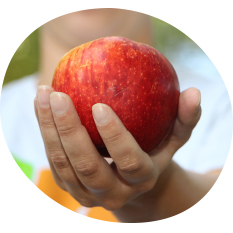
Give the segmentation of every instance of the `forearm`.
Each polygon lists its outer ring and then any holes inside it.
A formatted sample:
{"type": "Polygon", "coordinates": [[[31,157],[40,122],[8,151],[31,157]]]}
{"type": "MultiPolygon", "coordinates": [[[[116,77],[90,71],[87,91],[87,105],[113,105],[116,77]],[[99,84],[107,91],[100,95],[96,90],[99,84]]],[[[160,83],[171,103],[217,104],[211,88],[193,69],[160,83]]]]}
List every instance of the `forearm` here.
{"type": "Polygon", "coordinates": [[[156,184],[152,190],[136,198],[128,203],[121,209],[113,212],[116,217],[122,222],[145,222],[158,220],[170,217],[180,213],[186,210],[195,204],[203,198],[208,192],[211,188],[218,177],[218,173],[208,174],[199,174],[190,172],[183,169],[179,166],[173,161],[172,161],[167,169],[163,173],[159,178],[156,184]]]}

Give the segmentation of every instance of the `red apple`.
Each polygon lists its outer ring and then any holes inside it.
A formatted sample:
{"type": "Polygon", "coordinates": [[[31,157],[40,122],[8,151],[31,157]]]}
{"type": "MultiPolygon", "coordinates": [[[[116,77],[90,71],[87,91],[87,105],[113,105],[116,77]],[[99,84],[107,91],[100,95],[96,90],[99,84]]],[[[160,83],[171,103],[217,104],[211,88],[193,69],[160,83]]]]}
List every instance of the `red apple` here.
{"type": "Polygon", "coordinates": [[[155,49],[147,45],[135,42],[125,38],[119,37],[106,37],[84,44],[73,49],[64,56],[60,61],[55,71],[53,79],[52,86],[56,91],[68,94],[71,98],[77,111],[82,123],[86,128],[94,144],[100,151],[104,151],[105,146],[98,132],[93,119],[92,112],[92,106],[97,103],[103,103],[109,105],[118,116],[145,152],[150,152],[161,143],[172,127],[177,116],[179,95],[179,84],[175,70],[167,59],[159,52],[155,49]]]}

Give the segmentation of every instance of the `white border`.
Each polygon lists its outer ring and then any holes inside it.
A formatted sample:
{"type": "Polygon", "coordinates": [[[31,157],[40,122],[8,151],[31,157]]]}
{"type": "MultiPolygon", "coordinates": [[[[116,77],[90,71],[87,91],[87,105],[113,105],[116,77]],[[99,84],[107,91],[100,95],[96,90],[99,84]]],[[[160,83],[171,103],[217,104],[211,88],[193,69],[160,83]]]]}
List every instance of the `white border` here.
{"type": "MultiPolygon", "coordinates": [[[[233,174],[233,150],[232,146],[224,169],[217,183],[202,201],[184,213],[168,219],[152,223],[138,224],[116,224],[94,220],[72,212],[52,201],[29,181],[25,177],[12,159],[3,137],[2,131],[0,128],[0,143],[1,167],[0,172],[1,186],[0,211],[1,217],[0,232],[66,232],[83,230],[89,232],[118,232],[119,230],[128,231],[146,232],[150,231],[157,232],[233,232],[232,222],[233,196],[232,180],[233,174]]],[[[197,43],[205,52],[216,66],[226,85],[233,103],[232,66],[233,42],[232,25],[233,19],[231,1],[224,0],[219,3],[219,1],[200,0],[192,1],[169,0],[157,1],[126,1],[119,0],[114,3],[114,1],[72,1],[68,0],[64,1],[46,0],[36,1],[23,0],[19,1],[9,0],[1,4],[0,15],[1,36],[0,51],[0,80],[2,85],[4,75],[10,60],[17,48],[28,35],[34,30],[46,22],[58,16],[78,10],[93,8],[110,7],[134,10],[154,16],[168,22],[182,31],[197,43]]]]}

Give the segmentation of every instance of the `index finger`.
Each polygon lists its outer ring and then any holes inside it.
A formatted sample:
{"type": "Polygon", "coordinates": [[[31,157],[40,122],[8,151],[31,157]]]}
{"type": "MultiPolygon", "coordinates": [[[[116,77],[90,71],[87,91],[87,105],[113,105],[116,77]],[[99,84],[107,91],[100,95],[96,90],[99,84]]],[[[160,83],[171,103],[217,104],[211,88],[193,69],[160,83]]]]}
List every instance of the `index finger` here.
{"type": "Polygon", "coordinates": [[[155,182],[156,172],[154,168],[154,165],[148,154],[145,153],[140,147],[134,138],[131,134],[125,127],[121,121],[118,117],[110,107],[104,104],[95,104],[93,107],[93,114],[96,125],[99,132],[106,146],[108,151],[115,163],[120,174],[129,184],[139,186],[146,185],[147,182],[151,183],[155,182]]]}

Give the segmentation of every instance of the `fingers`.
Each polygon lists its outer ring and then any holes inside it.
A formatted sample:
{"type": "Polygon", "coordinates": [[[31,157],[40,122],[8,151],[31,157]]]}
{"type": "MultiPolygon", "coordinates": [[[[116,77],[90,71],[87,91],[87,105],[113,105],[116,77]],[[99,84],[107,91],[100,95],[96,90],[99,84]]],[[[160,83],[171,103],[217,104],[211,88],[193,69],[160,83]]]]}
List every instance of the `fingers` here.
{"type": "Polygon", "coordinates": [[[191,135],[192,131],[198,122],[200,118],[201,114],[201,94],[199,90],[195,88],[189,88],[181,93],[179,101],[179,106],[178,110],[177,121],[176,120],[172,133],[174,141],[175,140],[181,142],[179,143],[179,147],[183,145],[189,138],[191,135]]]}
{"type": "Polygon", "coordinates": [[[57,184],[62,188],[66,190],[72,188],[76,190],[77,194],[81,197],[85,196],[84,192],[85,190],[80,181],[78,180],[76,175],[65,152],[58,133],[56,127],[51,110],[50,103],[50,94],[54,91],[51,87],[47,86],[40,86],[38,88],[36,100],[37,102],[36,115],[37,115],[40,128],[45,147],[46,152],[53,176],[57,184]]]}
{"type": "Polygon", "coordinates": [[[75,173],[84,186],[89,190],[94,193],[109,193],[119,185],[119,182],[117,178],[107,162],[98,152],[96,148],[92,142],[88,133],[86,129],[82,124],[71,99],[69,96],[63,93],[53,92],[50,97],[51,107],[54,121],[56,125],[57,131],[66,154],[72,166],[75,173]]]}
{"type": "MultiPolygon", "coordinates": [[[[65,187],[62,180],[60,178],[56,172],[56,171],[50,158],[50,157],[47,156],[48,160],[51,170],[53,177],[57,184],[63,189],[65,189],[65,187]]],[[[42,138],[43,136],[43,128],[41,131],[41,128],[39,120],[39,116],[38,109],[40,106],[38,103],[38,101],[37,96],[34,100],[34,108],[36,117],[42,134],[42,138]]],[[[38,97],[38,93],[44,92],[44,95],[50,95],[50,94],[53,90],[52,88],[48,87],[47,88],[43,87],[42,89],[42,87],[38,89],[38,91],[37,95],[38,97]]],[[[46,147],[45,145],[45,150],[47,150],[46,147]]],[[[43,109],[43,105],[42,103],[42,107],[43,109]]],[[[40,101],[42,101],[41,98],[40,101]]],[[[43,140],[45,141],[44,138],[43,140]]],[[[47,152],[46,154],[48,154],[47,152]]]]}
{"type": "Polygon", "coordinates": [[[103,140],[108,151],[116,165],[117,169],[119,173],[129,184],[134,185],[142,185],[146,186],[150,183],[151,186],[154,181],[155,175],[154,165],[150,158],[140,147],[129,131],[126,130],[126,129],[120,120],[110,107],[104,104],[95,104],[92,109],[93,109],[93,116],[98,130],[103,140]]]}
{"type": "Polygon", "coordinates": [[[197,123],[201,115],[200,100],[200,93],[196,88],[191,88],[181,93],[179,101],[178,115],[173,128],[169,135],[156,152],[151,157],[143,151],[130,133],[126,129],[118,117],[109,106],[102,104],[95,104],[92,109],[95,122],[98,130],[106,146],[107,150],[114,162],[109,166],[108,162],[100,155],[91,140],[86,129],[82,124],[70,97],[64,93],[54,92],[52,88],[47,86],[43,86],[38,88],[37,96],[35,102],[35,113],[37,117],[44,142],[51,169],[56,181],[84,206],[92,206],[99,204],[104,207],[111,210],[117,209],[124,205],[126,202],[140,193],[148,191],[154,187],[159,175],[169,162],[174,154],[189,138],[193,129],[197,123]]]}
{"type": "Polygon", "coordinates": [[[138,193],[148,191],[154,186],[157,176],[152,162],[147,154],[143,152],[130,133],[125,128],[114,112],[107,106],[109,115],[108,122],[103,124],[103,113],[101,121],[101,113],[94,106],[95,118],[98,125],[98,129],[117,167],[117,173],[112,168],[114,164],[109,165],[107,161],[100,155],[91,140],[86,129],[82,124],[70,97],[63,93],[54,92],[49,86],[40,86],[38,90],[35,102],[35,112],[38,119],[48,158],[54,176],[56,181],[83,205],[88,206],[94,206],[99,204],[104,207],[111,210],[117,209],[138,193]]]}

